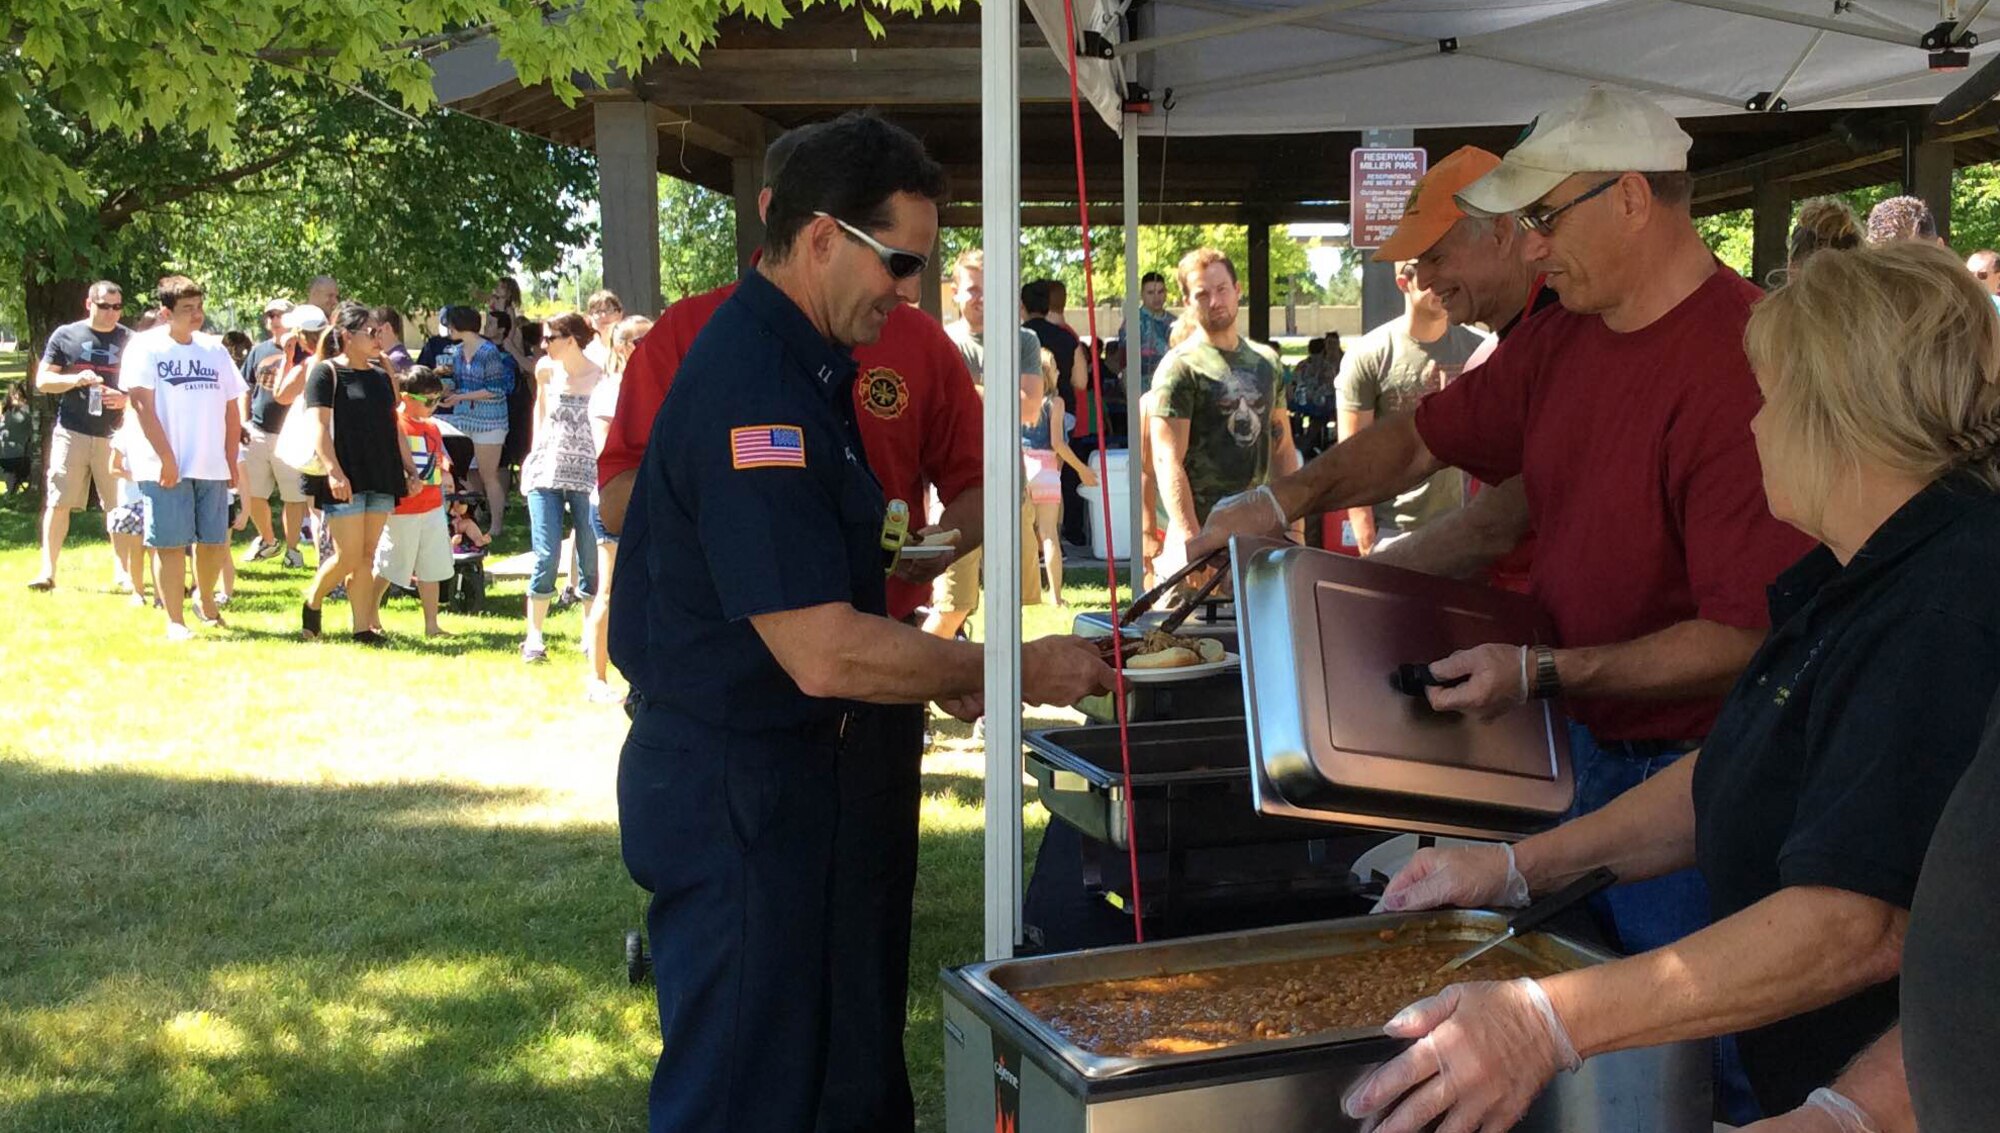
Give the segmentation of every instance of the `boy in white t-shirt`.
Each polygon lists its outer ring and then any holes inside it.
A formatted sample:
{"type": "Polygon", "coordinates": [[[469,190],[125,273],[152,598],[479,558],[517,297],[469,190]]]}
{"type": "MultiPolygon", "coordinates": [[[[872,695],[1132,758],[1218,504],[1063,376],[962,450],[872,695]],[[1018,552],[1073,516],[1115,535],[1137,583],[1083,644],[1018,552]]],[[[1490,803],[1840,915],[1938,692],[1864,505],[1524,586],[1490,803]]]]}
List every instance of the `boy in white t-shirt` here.
{"type": "Polygon", "coordinates": [[[196,545],[197,616],[208,625],[223,625],[215,599],[216,582],[226,560],[229,531],[228,498],[236,476],[235,458],[240,430],[238,399],[246,389],[234,360],[218,338],[198,333],[205,316],[205,292],[185,276],[169,276],[159,280],[158,301],[168,317],[164,325],[132,338],[121,360],[120,385],[128,394],[146,443],[133,443],[128,457],[146,503],[145,544],[159,555],[155,579],[167,614],[169,640],[185,640],[193,635],[183,622],[186,546],[196,545]]]}

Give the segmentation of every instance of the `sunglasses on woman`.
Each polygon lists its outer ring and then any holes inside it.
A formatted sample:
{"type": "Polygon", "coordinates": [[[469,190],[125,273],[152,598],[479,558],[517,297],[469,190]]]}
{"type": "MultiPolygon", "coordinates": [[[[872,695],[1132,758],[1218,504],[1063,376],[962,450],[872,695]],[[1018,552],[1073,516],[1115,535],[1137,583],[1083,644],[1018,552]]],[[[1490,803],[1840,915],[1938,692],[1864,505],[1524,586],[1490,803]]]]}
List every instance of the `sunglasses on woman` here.
{"type": "Polygon", "coordinates": [[[917,253],[885,245],[858,228],[841,219],[823,211],[815,211],[814,216],[830,219],[851,238],[873,251],[892,278],[899,281],[918,275],[927,265],[928,257],[917,253]]]}

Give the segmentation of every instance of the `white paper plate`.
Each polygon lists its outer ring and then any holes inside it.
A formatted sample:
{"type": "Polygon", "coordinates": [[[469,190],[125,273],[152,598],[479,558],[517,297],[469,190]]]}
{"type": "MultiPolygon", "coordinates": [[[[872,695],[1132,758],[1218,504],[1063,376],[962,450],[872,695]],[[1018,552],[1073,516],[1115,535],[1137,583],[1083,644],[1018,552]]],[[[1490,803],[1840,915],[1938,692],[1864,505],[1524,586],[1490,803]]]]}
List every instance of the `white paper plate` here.
{"type": "Polygon", "coordinates": [[[948,544],[927,545],[912,544],[902,547],[899,553],[900,558],[914,561],[931,560],[950,556],[957,551],[957,546],[948,544]]]}
{"type": "Polygon", "coordinates": [[[1124,669],[1124,675],[1135,684],[1158,683],[1169,683],[1222,673],[1237,668],[1240,660],[1237,654],[1225,652],[1222,660],[1169,669],[1135,669],[1128,667],[1124,669]]]}

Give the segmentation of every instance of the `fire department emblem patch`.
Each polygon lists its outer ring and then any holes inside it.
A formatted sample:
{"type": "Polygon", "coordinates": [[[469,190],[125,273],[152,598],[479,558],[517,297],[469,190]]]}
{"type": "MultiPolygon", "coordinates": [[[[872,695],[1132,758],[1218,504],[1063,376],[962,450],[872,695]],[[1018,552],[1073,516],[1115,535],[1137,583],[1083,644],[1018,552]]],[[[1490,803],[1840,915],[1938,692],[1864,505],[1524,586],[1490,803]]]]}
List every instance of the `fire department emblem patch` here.
{"type": "Polygon", "coordinates": [[[881,419],[892,420],[901,416],[908,406],[909,394],[905,379],[892,369],[878,367],[868,371],[864,377],[863,403],[868,412],[881,419]]]}

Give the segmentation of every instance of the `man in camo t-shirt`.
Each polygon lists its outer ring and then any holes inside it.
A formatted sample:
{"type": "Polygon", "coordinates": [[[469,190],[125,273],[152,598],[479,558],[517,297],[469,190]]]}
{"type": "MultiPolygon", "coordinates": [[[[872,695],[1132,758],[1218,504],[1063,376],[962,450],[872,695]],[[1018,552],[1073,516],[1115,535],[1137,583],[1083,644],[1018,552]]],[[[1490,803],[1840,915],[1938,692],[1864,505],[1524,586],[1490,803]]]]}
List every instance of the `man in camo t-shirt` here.
{"type": "Polygon", "coordinates": [[[1218,250],[1203,248],[1189,253],[1179,264],[1179,276],[1197,329],[1162,361],[1153,384],[1151,432],[1154,470],[1168,524],[1162,559],[1154,568],[1164,574],[1180,565],[1185,541],[1196,533],[1218,499],[1262,484],[1300,467],[1292,439],[1278,354],[1270,347],[1241,337],[1235,327],[1239,295],[1234,265],[1218,250]]]}

